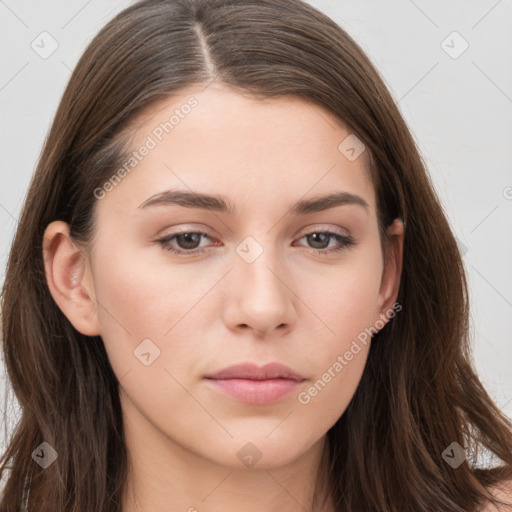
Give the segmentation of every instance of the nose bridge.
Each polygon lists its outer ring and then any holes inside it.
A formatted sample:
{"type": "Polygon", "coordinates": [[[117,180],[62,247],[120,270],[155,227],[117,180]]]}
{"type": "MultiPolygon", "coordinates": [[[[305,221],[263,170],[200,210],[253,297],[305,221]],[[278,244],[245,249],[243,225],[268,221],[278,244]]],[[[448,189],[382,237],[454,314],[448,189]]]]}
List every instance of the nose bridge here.
{"type": "Polygon", "coordinates": [[[235,264],[235,270],[241,282],[249,286],[254,290],[275,297],[282,294],[283,281],[279,274],[283,272],[279,257],[279,253],[272,241],[272,236],[265,233],[263,235],[259,235],[257,240],[255,236],[250,235],[240,242],[236,248],[237,257],[235,264]]]}
{"type": "Polygon", "coordinates": [[[268,331],[282,324],[289,324],[292,318],[291,313],[293,309],[292,298],[292,293],[286,285],[286,278],[280,259],[280,251],[275,248],[272,235],[267,235],[263,229],[262,235],[248,236],[240,242],[236,248],[236,255],[232,280],[233,292],[231,296],[233,300],[231,306],[232,310],[237,312],[233,319],[234,323],[248,325],[258,332],[268,331]]]}

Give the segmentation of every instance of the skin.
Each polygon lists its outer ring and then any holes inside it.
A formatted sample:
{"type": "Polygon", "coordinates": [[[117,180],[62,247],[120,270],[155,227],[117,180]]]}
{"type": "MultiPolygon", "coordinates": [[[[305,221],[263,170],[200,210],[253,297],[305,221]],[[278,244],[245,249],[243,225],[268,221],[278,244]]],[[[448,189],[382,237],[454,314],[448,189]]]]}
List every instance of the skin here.
{"type": "MultiPolygon", "coordinates": [[[[48,225],[43,239],[47,281],[55,301],[77,330],[89,336],[101,335],[120,388],[128,452],[132,462],[122,511],[264,511],[335,510],[330,500],[322,507],[313,504],[313,494],[327,432],[345,411],[362,377],[370,344],[366,344],[307,405],[298,402],[298,392],[308,390],[351,346],[357,335],[384,318],[396,301],[401,273],[404,227],[399,219],[390,227],[386,266],[382,257],[378,230],[375,192],[369,178],[367,151],[351,162],[337,147],[351,132],[328,111],[296,98],[257,100],[215,84],[190,89],[153,107],[140,118],[132,147],[136,150],[153,130],[193,95],[199,103],[127,176],[98,202],[93,244],[84,252],[70,239],[67,225],[59,220],[48,225]],[[306,379],[295,392],[273,405],[246,405],[207,386],[204,375],[247,360],[261,365],[272,360],[284,363],[306,379]],[[173,188],[221,195],[237,206],[234,215],[173,205],[138,208],[149,196],[173,188]],[[369,205],[368,211],[358,205],[345,205],[301,216],[288,213],[292,202],[344,190],[362,197],[369,205]],[[205,247],[205,252],[191,257],[171,254],[155,239],[181,231],[203,231],[209,236],[188,248],[205,247]],[[329,231],[351,235],[358,243],[339,252],[320,254],[314,250],[340,246],[335,238],[317,241],[305,235],[329,231]],[[138,345],[147,337],[160,349],[160,355],[147,367],[133,354],[138,345]],[[253,237],[264,251],[250,264],[235,251],[247,236],[253,237]],[[236,453],[250,441],[262,455],[253,467],[246,466],[236,453]]],[[[186,241],[175,238],[166,244],[187,251],[186,241]]]]}

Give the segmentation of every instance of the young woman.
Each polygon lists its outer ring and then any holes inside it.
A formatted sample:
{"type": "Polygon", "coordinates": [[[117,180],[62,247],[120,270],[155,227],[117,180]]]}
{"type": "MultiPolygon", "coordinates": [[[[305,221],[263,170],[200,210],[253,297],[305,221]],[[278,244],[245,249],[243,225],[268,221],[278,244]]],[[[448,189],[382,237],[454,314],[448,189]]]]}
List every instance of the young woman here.
{"type": "Polygon", "coordinates": [[[124,10],[102,29],[82,56],[65,90],[28,193],[10,255],[3,292],[3,346],[5,365],[23,413],[0,464],[7,481],[0,502],[1,511],[117,512],[210,511],[458,511],[506,510],[512,470],[512,425],[490,399],[470,364],[467,283],[457,244],[407,126],[374,67],[351,37],[326,16],[299,0],[144,0],[124,10]],[[491,467],[481,467],[481,453],[500,460],[491,467]]]}

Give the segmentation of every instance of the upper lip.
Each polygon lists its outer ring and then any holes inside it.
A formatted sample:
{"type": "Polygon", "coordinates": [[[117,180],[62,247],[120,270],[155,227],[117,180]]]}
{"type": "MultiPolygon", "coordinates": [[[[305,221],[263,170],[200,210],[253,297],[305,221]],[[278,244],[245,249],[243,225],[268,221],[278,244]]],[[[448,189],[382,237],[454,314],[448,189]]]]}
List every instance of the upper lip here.
{"type": "Polygon", "coordinates": [[[294,371],[287,366],[277,362],[272,362],[260,367],[253,363],[243,363],[228,367],[214,374],[206,375],[206,378],[215,379],[232,379],[236,378],[254,380],[262,380],[282,378],[300,381],[304,380],[304,377],[294,371]]]}

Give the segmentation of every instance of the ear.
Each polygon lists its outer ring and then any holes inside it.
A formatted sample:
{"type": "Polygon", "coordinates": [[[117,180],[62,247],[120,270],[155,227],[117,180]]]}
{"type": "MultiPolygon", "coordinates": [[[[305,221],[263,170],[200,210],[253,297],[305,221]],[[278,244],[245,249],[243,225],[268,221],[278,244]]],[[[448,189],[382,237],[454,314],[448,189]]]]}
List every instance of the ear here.
{"type": "Polygon", "coordinates": [[[393,307],[397,298],[399,289],[402,270],[404,235],[405,228],[402,220],[397,218],[387,229],[388,236],[388,240],[386,244],[386,259],[383,270],[378,300],[378,312],[379,318],[387,323],[390,318],[389,314],[395,311],[393,307]]]}
{"type": "Polygon", "coordinates": [[[54,221],[47,226],[43,238],[43,254],[46,278],[50,292],[57,305],[75,328],[80,332],[88,336],[100,335],[100,331],[97,312],[97,304],[94,293],[92,275],[87,257],[82,250],[75,245],[70,237],[68,224],[62,221],[54,221]]]}

